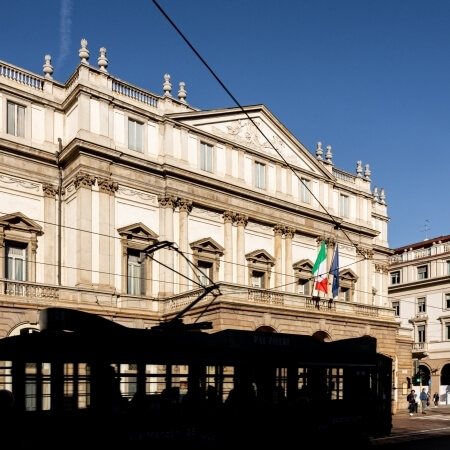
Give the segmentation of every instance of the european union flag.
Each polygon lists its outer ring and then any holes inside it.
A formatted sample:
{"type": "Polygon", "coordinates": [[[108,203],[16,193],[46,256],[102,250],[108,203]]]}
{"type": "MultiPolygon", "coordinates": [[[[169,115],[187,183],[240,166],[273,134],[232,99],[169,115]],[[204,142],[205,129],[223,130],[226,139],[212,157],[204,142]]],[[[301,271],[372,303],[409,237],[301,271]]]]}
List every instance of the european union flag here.
{"type": "Polygon", "coordinates": [[[332,287],[332,297],[333,299],[337,297],[339,292],[339,256],[338,245],[336,245],[336,246],[331,266],[330,270],[330,274],[333,276],[332,287]]]}

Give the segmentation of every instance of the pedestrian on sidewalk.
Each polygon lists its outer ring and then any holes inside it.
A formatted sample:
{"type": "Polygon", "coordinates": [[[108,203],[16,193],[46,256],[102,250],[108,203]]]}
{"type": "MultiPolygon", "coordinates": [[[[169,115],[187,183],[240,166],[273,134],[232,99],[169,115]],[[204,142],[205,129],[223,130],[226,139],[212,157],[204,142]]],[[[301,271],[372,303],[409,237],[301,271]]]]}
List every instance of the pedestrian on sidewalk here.
{"type": "Polygon", "coordinates": [[[413,413],[416,412],[416,401],[417,395],[416,395],[414,390],[411,390],[410,394],[408,394],[407,399],[407,400],[409,404],[409,410],[410,416],[413,416],[413,413]]]}
{"type": "Polygon", "coordinates": [[[439,403],[440,397],[438,393],[439,392],[435,392],[435,394],[433,396],[433,400],[435,407],[437,407],[439,403]]]}
{"type": "Polygon", "coordinates": [[[419,399],[421,403],[421,406],[422,414],[426,414],[426,410],[428,401],[428,395],[425,388],[423,388],[422,391],[419,396],[419,399]]]}

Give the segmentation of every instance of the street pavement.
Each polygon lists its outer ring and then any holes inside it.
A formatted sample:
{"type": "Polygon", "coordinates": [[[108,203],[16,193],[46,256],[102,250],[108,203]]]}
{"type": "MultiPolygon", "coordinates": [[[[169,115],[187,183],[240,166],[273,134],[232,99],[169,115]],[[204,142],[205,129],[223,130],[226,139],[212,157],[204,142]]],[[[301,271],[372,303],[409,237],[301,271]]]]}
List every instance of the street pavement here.
{"type": "Polygon", "coordinates": [[[402,410],[393,415],[393,427],[390,437],[372,439],[372,446],[376,446],[390,444],[413,441],[425,440],[446,437],[450,437],[450,405],[441,405],[437,407],[432,406],[428,407],[425,414],[419,412],[410,417],[408,410],[402,410]]]}

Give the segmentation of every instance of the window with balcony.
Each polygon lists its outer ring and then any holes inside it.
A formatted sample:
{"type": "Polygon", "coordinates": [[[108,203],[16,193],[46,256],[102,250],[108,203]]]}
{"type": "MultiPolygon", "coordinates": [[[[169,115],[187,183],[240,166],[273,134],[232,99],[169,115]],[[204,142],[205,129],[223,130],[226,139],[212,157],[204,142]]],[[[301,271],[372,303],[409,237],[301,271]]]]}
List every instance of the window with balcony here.
{"type": "Polygon", "coordinates": [[[142,152],[143,150],[143,124],[136,121],[132,119],[128,119],[128,148],[135,151],[142,152]]]}
{"type": "Polygon", "coordinates": [[[121,228],[117,230],[121,238],[122,253],[122,292],[132,295],[150,296],[152,288],[152,259],[146,249],[151,245],[157,243],[157,235],[147,227],[141,223],[137,223],[132,225],[121,228]]]}
{"type": "Polygon", "coordinates": [[[309,280],[305,279],[298,279],[298,282],[297,287],[298,285],[297,293],[303,295],[307,296],[311,295],[310,282],[309,280]]]}
{"type": "Polygon", "coordinates": [[[25,107],[8,101],[7,106],[7,133],[19,137],[25,137],[25,107]]]}
{"type": "Polygon", "coordinates": [[[425,332],[426,334],[426,329],[425,325],[420,325],[418,326],[417,327],[417,342],[420,343],[425,343],[426,341],[426,337],[425,332]]]}
{"type": "Polygon", "coordinates": [[[302,178],[301,177],[300,184],[300,201],[304,203],[310,203],[310,180],[302,178]]]}
{"type": "Polygon", "coordinates": [[[397,302],[392,302],[392,308],[394,309],[395,317],[400,317],[400,302],[396,301],[397,302]]]}
{"type": "Polygon", "coordinates": [[[419,266],[417,269],[417,278],[418,280],[427,279],[428,277],[428,267],[426,266],[419,266]]]}
{"type": "Polygon", "coordinates": [[[213,147],[210,145],[205,143],[201,143],[200,146],[200,169],[204,171],[211,172],[213,172],[213,147]]]}
{"type": "Polygon", "coordinates": [[[265,276],[265,272],[257,271],[258,270],[253,270],[251,276],[251,286],[253,287],[262,288],[266,288],[265,276]]]}
{"type": "Polygon", "coordinates": [[[390,281],[391,285],[395,285],[400,283],[400,271],[395,271],[390,273],[390,281]]]}
{"type": "Polygon", "coordinates": [[[340,216],[346,218],[350,217],[349,216],[349,197],[346,195],[341,194],[340,196],[339,207],[340,216]]]}
{"type": "Polygon", "coordinates": [[[266,165],[260,162],[255,162],[254,167],[254,183],[255,187],[262,189],[265,189],[266,183],[265,184],[266,170],[266,165]]]}
{"type": "Polygon", "coordinates": [[[422,297],[417,299],[417,313],[425,313],[426,311],[426,301],[425,297],[422,297]]]}
{"type": "Polygon", "coordinates": [[[206,286],[211,284],[214,277],[213,272],[213,264],[212,262],[204,261],[199,261],[197,265],[197,267],[199,270],[199,280],[202,286],[206,286]]]}
{"type": "Polygon", "coordinates": [[[191,243],[190,245],[193,255],[193,263],[197,270],[194,279],[203,286],[206,286],[218,281],[219,275],[220,258],[224,255],[224,248],[213,239],[209,237],[210,238],[204,238],[191,243]]]}
{"type": "Polygon", "coordinates": [[[145,272],[145,255],[141,255],[139,251],[132,249],[128,249],[127,277],[127,293],[131,295],[143,295],[143,284],[145,272]]]}
{"type": "Polygon", "coordinates": [[[341,300],[346,302],[350,302],[351,298],[351,292],[349,288],[341,287],[340,290],[340,296],[341,300]]]}
{"type": "Polygon", "coordinates": [[[42,228],[23,214],[17,213],[6,215],[0,217],[0,226],[3,231],[0,236],[0,276],[9,280],[6,284],[6,289],[9,294],[14,295],[24,295],[26,287],[22,282],[26,281],[31,282],[36,282],[36,252],[38,248],[38,237],[43,234],[42,228]]]}
{"type": "Polygon", "coordinates": [[[445,301],[444,308],[446,309],[450,309],[450,294],[448,293],[446,294],[445,295],[445,301]]]}
{"type": "Polygon", "coordinates": [[[248,268],[248,278],[250,286],[264,289],[268,289],[270,285],[271,270],[275,263],[275,259],[265,250],[257,250],[246,255],[246,257],[248,268]]]}
{"type": "Polygon", "coordinates": [[[26,281],[26,265],[27,245],[25,244],[13,242],[6,242],[6,250],[7,260],[5,278],[12,280],[19,281],[26,281]]]}

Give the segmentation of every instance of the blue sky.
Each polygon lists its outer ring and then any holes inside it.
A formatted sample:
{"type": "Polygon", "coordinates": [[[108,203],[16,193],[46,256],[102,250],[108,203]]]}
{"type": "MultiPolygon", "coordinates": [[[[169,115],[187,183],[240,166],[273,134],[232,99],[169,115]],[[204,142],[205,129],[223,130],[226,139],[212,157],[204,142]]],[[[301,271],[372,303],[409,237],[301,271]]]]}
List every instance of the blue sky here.
{"type": "MultiPolygon", "coordinates": [[[[449,88],[450,0],[155,0],[241,105],[263,104],[314,154],[317,142],[332,146],[333,162],[337,168],[355,173],[357,160],[370,165],[372,186],[385,189],[389,217],[389,245],[393,248],[444,235],[450,234],[450,213],[447,176],[450,166],[449,88]]],[[[180,81],[186,82],[187,102],[201,110],[237,106],[234,102],[151,0],[110,1],[102,0],[22,0],[2,4],[0,26],[4,40],[0,54],[1,60],[42,75],[45,54],[51,54],[55,80],[65,82],[79,63],[78,51],[82,37],[87,39],[91,65],[96,65],[100,47],[107,47],[108,73],[157,94],[163,94],[164,73],[170,73],[175,95],[180,81]]]]}

